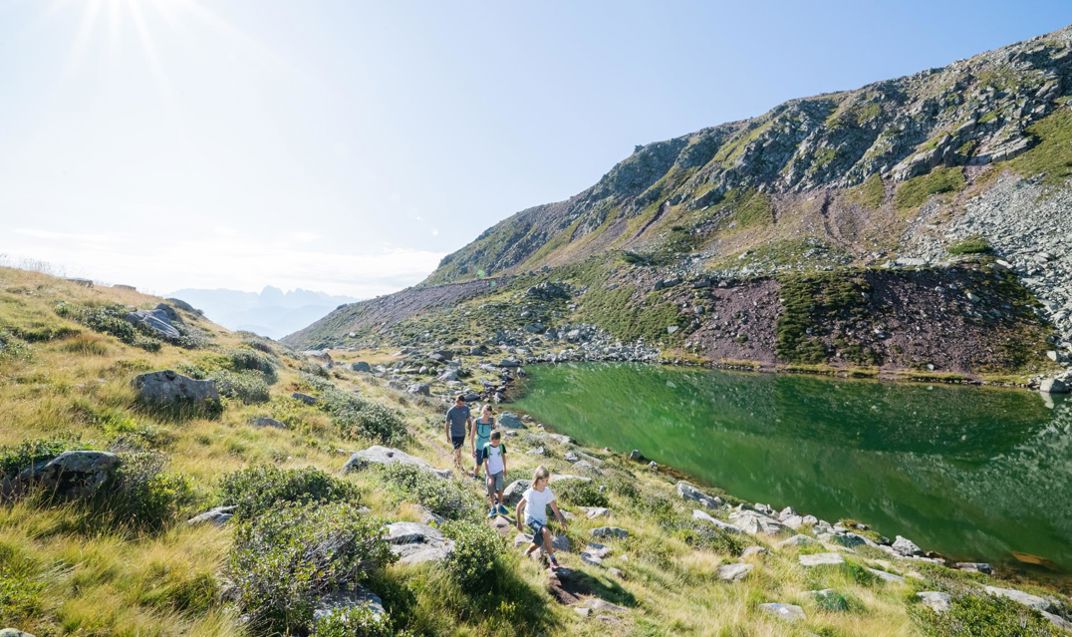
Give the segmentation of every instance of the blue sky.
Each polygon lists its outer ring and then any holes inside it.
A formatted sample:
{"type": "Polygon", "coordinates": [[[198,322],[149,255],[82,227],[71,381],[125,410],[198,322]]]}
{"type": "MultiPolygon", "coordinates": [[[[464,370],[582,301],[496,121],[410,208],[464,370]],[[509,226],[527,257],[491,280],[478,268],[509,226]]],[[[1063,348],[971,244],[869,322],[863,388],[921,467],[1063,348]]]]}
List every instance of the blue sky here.
{"type": "Polygon", "coordinates": [[[0,0],[0,140],[0,252],[11,261],[30,258],[49,261],[68,273],[163,292],[184,287],[301,287],[364,297],[388,292],[422,280],[444,254],[461,247],[487,227],[522,208],[567,197],[590,185],[635,146],[722,122],[757,115],[785,99],[849,88],[935,66],[1072,24],[1072,4],[1066,2],[555,2],[393,2],[245,0],[0,0]]]}

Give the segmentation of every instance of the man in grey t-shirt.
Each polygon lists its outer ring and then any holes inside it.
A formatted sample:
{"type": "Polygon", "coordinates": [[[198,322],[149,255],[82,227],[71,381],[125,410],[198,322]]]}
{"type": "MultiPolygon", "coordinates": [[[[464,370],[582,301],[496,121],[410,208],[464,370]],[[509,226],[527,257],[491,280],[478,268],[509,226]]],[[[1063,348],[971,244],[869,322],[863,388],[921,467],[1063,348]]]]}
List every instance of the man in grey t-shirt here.
{"type": "Polygon", "coordinates": [[[472,421],[470,410],[465,401],[464,395],[458,395],[454,405],[446,412],[446,434],[448,441],[453,445],[454,464],[460,471],[464,472],[461,460],[461,448],[465,441],[466,433],[472,426],[472,421]]]}

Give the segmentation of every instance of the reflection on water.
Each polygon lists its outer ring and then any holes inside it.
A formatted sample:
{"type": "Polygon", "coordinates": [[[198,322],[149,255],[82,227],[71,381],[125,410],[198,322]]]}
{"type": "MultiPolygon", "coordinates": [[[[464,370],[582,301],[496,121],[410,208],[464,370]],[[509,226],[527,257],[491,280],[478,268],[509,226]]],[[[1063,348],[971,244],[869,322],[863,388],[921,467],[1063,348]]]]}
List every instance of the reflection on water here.
{"type": "Polygon", "coordinates": [[[849,517],[868,522],[881,533],[906,535],[923,547],[957,558],[1011,563],[1015,553],[1040,556],[1064,573],[1072,573],[1072,400],[1047,406],[1037,393],[969,387],[910,385],[779,375],[742,374],[625,364],[533,366],[525,395],[516,406],[584,443],[626,451],[633,449],[744,499],[795,508],[830,520],[849,517]]]}

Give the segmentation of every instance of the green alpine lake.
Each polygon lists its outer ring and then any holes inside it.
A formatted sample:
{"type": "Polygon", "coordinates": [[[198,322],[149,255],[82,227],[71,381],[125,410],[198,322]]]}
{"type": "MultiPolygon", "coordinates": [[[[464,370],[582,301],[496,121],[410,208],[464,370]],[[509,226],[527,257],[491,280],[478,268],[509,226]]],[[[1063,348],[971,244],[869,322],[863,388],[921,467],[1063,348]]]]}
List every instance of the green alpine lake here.
{"type": "Polygon", "coordinates": [[[645,456],[745,500],[794,509],[833,522],[846,517],[861,521],[885,536],[904,535],[924,548],[958,560],[985,561],[1010,567],[1049,571],[1063,578],[1072,573],[1072,399],[1048,404],[1039,393],[977,387],[828,379],[808,376],[739,373],[648,365],[591,363],[530,366],[521,398],[513,405],[556,431],[570,435],[582,444],[625,452],[636,448],[645,456]]]}

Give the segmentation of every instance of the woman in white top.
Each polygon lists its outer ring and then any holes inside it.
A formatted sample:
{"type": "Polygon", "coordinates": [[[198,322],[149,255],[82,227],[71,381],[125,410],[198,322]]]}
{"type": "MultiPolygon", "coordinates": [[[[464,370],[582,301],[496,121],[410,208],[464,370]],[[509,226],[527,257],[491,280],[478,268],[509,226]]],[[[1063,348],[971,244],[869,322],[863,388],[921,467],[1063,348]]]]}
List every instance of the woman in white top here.
{"type": "Polygon", "coordinates": [[[542,464],[534,471],[532,485],[524,493],[516,508],[517,529],[523,531],[521,520],[523,519],[532,532],[532,544],[525,552],[526,557],[542,545],[544,551],[548,558],[551,570],[556,570],[558,565],[552,544],[552,537],[550,531],[546,528],[547,520],[546,508],[549,506],[563,527],[567,527],[567,522],[557,506],[554,493],[548,486],[550,472],[542,464]],[[524,518],[521,517],[524,509],[524,518]]]}

